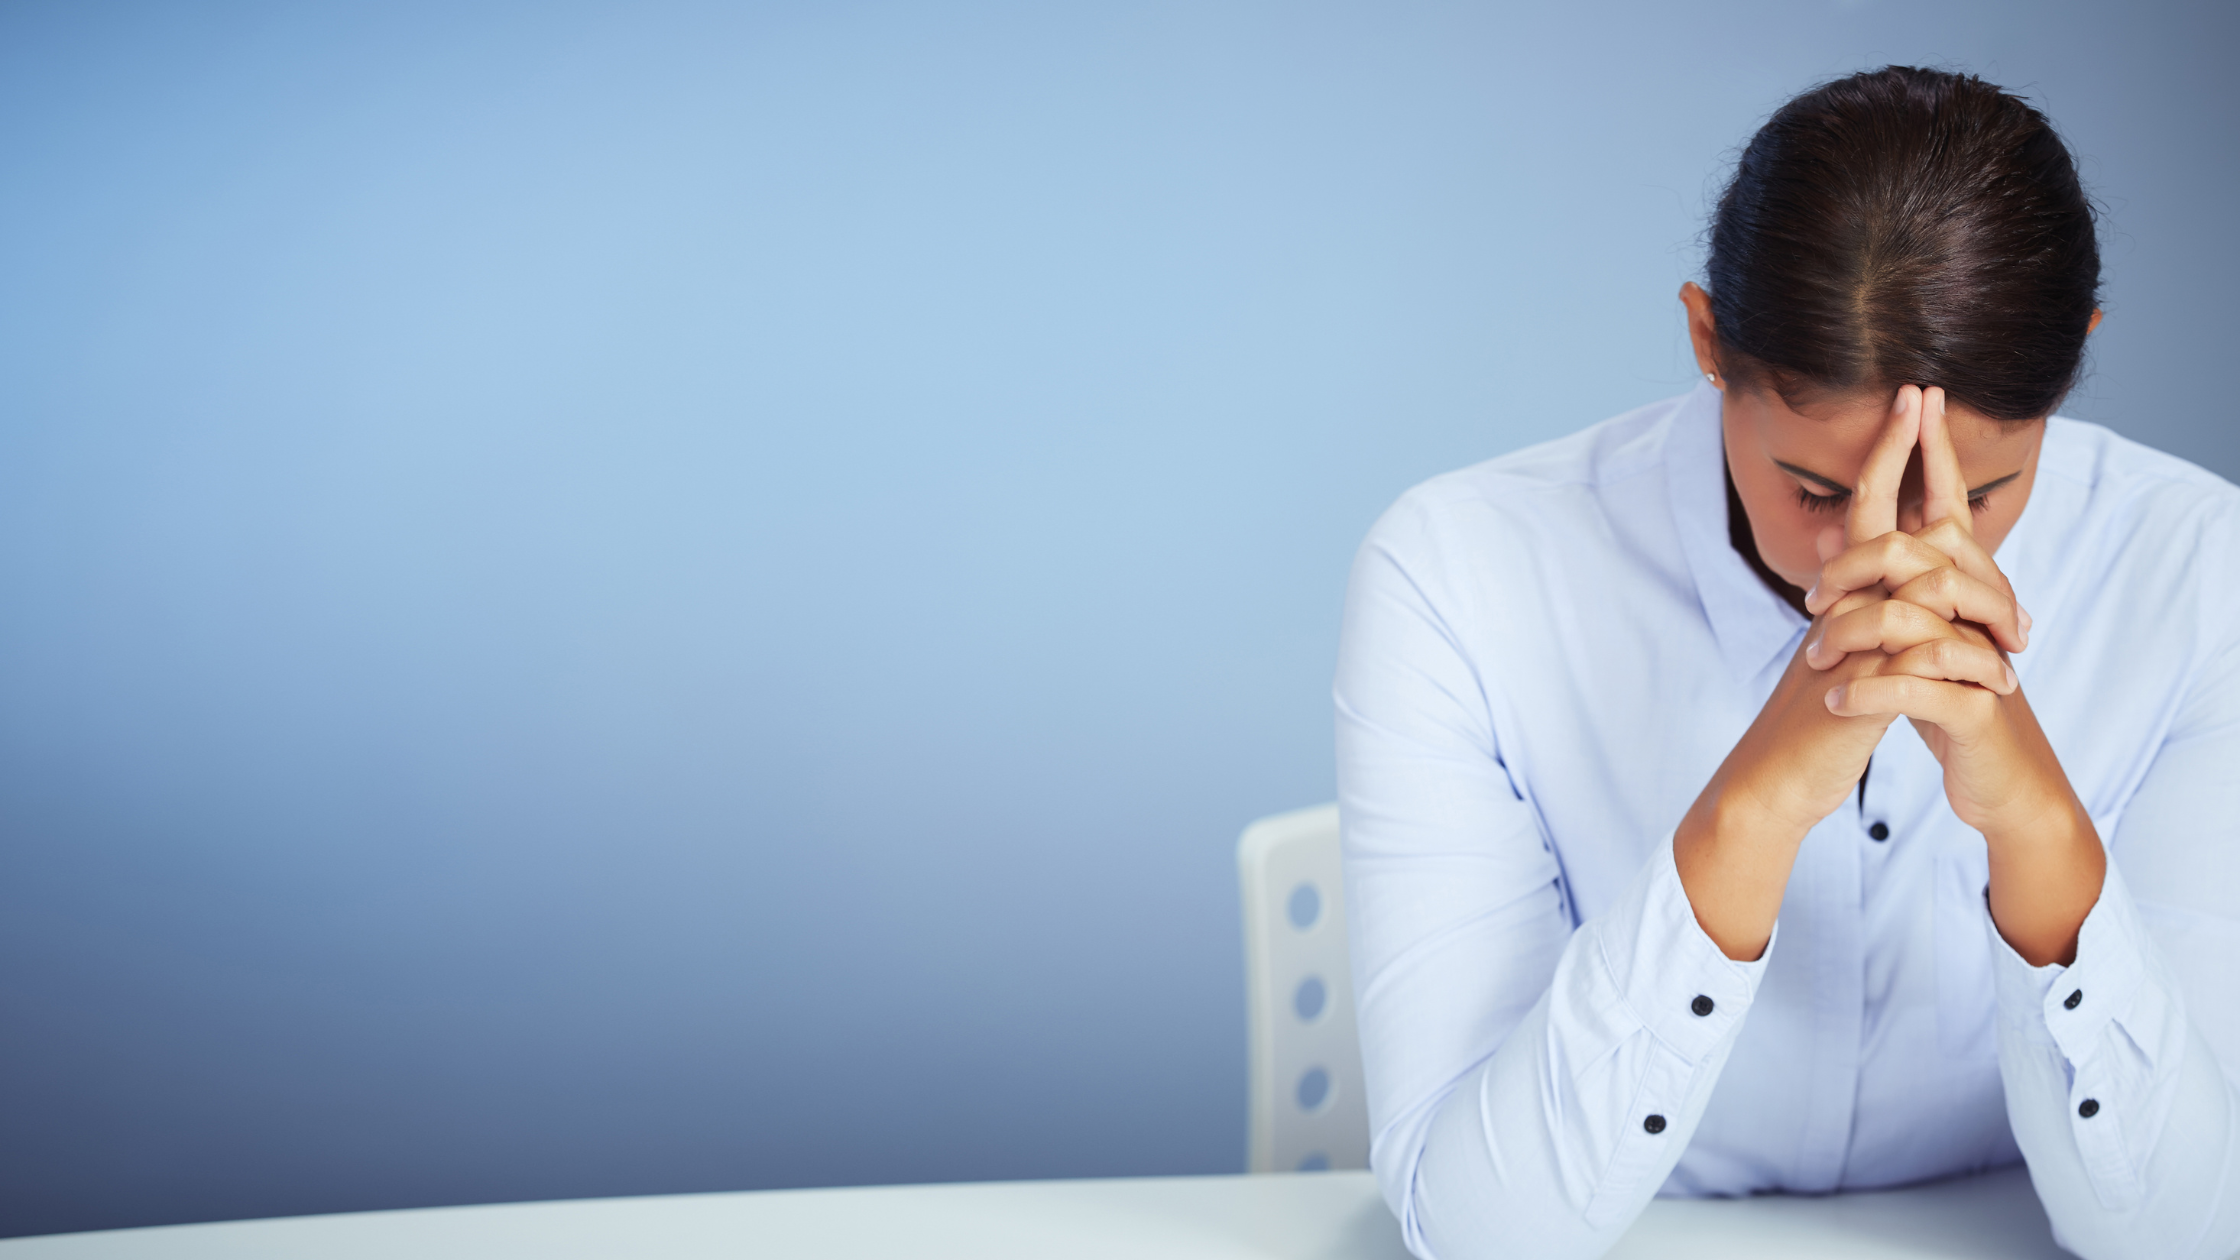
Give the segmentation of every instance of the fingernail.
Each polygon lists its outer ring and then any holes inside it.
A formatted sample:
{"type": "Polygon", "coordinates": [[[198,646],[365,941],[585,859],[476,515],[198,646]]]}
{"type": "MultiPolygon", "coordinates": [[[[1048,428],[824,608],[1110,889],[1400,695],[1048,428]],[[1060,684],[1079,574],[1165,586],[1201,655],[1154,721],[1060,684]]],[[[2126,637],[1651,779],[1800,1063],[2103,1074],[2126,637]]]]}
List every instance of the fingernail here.
{"type": "Polygon", "coordinates": [[[1839,712],[1845,687],[1839,686],[1829,690],[1825,695],[1824,700],[1827,707],[1833,712],[1839,712]]]}
{"type": "Polygon", "coordinates": [[[2027,637],[2034,621],[2026,608],[2018,604],[2019,623],[2023,635],[2027,637]]]}
{"type": "Polygon", "coordinates": [[[2018,688],[2018,679],[2016,674],[2010,664],[2005,667],[2005,673],[2007,684],[2011,690],[2018,688]]]}

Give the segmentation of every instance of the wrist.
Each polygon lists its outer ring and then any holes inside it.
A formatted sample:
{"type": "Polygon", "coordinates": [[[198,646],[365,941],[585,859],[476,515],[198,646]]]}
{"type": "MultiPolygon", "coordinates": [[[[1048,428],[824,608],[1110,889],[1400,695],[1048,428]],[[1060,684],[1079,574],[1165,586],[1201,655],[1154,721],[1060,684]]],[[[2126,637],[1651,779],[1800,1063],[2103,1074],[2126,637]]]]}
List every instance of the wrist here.
{"type": "Polygon", "coordinates": [[[2097,830],[2083,807],[2073,796],[2063,793],[2063,798],[2050,801],[2029,812],[2015,811],[2015,816],[1992,819],[1978,827],[1995,862],[2003,857],[2021,864],[2049,855],[2076,850],[2088,840],[2098,848],[2097,830]]]}
{"type": "Polygon", "coordinates": [[[2096,829],[2080,802],[2071,797],[2064,808],[2047,809],[2029,824],[1985,833],[1989,862],[1989,907],[1995,927],[2014,951],[2032,966],[2074,962],[2081,925],[2098,901],[2106,873],[2106,855],[2096,829]]]}
{"type": "Polygon", "coordinates": [[[1674,860],[1700,928],[1728,958],[1750,962],[1764,955],[1805,828],[1793,826],[1748,793],[1715,779],[1699,797],[1674,833],[1674,860]]]}
{"type": "Polygon", "coordinates": [[[1993,854],[2010,853],[2022,860],[2034,860],[2048,854],[2071,851],[2085,839],[2098,849],[2097,831],[2085,807],[2049,750],[2025,749],[2015,780],[2006,790],[1977,797],[1974,819],[1963,815],[1961,819],[1982,834],[1993,854]],[[2042,751],[2043,756],[2027,756],[2031,751],[2042,751]]]}
{"type": "Polygon", "coordinates": [[[1846,799],[1856,782],[1855,776],[1839,785],[1817,783],[1823,775],[1810,775],[1794,767],[1759,764],[1714,783],[1707,794],[1710,822],[1720,834],[1740,843],[1794,850],[1809,831],[1846,799]]]}

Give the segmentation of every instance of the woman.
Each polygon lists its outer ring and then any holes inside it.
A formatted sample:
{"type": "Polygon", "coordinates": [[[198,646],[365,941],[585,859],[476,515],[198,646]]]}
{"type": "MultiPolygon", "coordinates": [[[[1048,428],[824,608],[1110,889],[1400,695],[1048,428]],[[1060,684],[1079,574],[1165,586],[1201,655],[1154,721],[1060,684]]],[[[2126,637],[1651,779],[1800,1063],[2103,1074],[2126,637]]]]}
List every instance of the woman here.
{"type": "Polygon", "coordinates": [[[1704,382],[1690,394],[1415,488],[1377,523],[1355,562],[1336,684],[1340,797],[1375,1171],[1415,1253],[1439,1259],[1600,1256],[1655,1194],[1716,1195],[1883,1187],[2025,1161],[2060,1241],[2083,1257],[2226,1257],[2240,1242],[2240,865],[2240,492],[2214,476],[2089,425],[2052,417],[2100,314],[2094,221],[2066,148],[2038,112],[1975,78],[1893,67],[1828,84],[1784,106],[1752,140],[1715,214],[1706,282],[1681,292],[1704,382]]]}

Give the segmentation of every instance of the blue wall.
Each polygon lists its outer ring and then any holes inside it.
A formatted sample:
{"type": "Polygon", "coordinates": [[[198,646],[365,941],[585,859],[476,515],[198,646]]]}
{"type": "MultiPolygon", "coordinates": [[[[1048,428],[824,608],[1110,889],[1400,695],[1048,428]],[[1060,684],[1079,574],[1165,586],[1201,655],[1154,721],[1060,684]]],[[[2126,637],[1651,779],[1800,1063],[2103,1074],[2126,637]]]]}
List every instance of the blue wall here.
{"type": "Polygon", "coordinates": [[[2240,475],[2227,369],[2240,332],[2240,133],[2233,6],[1255,4],[1034,5],[950,4],[8,4],[0,37],[0,1233],[503,1199],[911,1180],[1232,1171],[1243,1159],[1243,1017],[1231,843],[1249,818],[1331,796],[1327,684],[1343,578],[1355,540],[1405,485],[1685,388],[1693,375],[1675,299],[1721,167],[1768,109],[1813,79],[1895,59],[1966,65],[2035,94],[2071,136],[2108,211],[2109,317],[2074,412],[2240,475]]]}

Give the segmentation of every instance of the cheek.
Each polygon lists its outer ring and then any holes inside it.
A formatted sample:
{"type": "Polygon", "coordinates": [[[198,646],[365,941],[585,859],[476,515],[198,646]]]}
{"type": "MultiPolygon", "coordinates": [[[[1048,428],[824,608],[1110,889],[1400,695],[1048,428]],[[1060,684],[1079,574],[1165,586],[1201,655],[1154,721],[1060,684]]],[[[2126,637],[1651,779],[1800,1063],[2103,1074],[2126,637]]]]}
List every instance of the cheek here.
{"type": "Polygon", "coordinates": [[[1769,514],[1773,518],[1758,540],[1761,557],[1778,573],[1792,581],[1816,575],[1821,564],[1817,549],[1817,538],[1824,529],[1840,526],[1841,516],[1822,516],[1792,504],[1785,504],[1780,510],[1769,514]]]}
{"type": "Polygon", "coordinates": [[[1842,526],[1842,513],[1816,513],[1798,503],[1794,486],[1784,478],[1777,482],[1768,479],[1750,487],[1736,487],[1743,500],[1759,556],[1777,575],[1796,585],[1807,588],[1817,579],[1820,563],[1816,542],[1822,531],[1842,526]]]}
{"type": "Polygon", "coordinates": [[[1973,526],[1973,533],[1978,543],[1988,552],[1995,552],[2017,522],[2021,513],[2021,504],[1995,505],[1992,509],[1976,517],[1973,526]]]}

